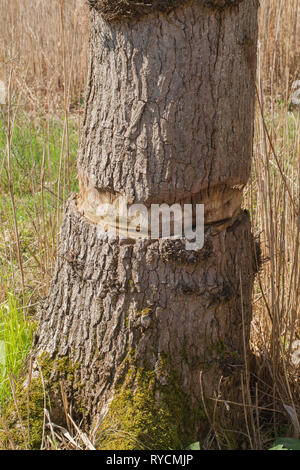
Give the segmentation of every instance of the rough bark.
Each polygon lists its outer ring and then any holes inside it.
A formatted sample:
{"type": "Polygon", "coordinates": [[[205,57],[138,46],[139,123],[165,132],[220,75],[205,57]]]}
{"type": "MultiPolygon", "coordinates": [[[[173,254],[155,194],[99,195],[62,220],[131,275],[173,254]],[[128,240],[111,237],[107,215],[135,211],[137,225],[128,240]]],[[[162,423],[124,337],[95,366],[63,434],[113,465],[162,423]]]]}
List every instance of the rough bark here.
{"type": "MultiPolygon", "coordinates": [[[[173,10],[179,6],[192,1],[190,0],[141,0],[138,2],[135,0],[87,0],[90,7],[95,9],[100,12],[103,18],[111,21],[116,20],[120,20],[124,18],[139,18],[158,11],[167,13],[173,10]]],[[[221,10],[231,6],[235,6],[243,0],[195,0],[201,5],[217,10],[221,10]]]]}
{"type": "Polygon", "coordinates": [[[66,390],[69,398],[91,422],[98,419],[100,447],[105,448],[127,448],[149,446],[153,448],[173,448],[197,438],[205,420],[201,413],[200,375],[202,371],[205,397],[215,395],[221,377],[225,377],[231,396],[239,394],[237,382],[245,363],[251,318],[251,299],[255,265],[249,216],[241,208],[241,193],[249,177],[253,132],[255,53],[257,29],[257,0],[245,0],[232,8],[208,9],[196,0],[167,13],[155,12],[137,21],[106,22],[94,7],[91,11],[90,63],[85,115],[78,163],[81,193],[69,201],[63,224],[56,268],[50,294],[42,309],[36,347],[39,354],[47,352],[52,359],[68,357],[76,364],[76,389],[66,382],[66,390]],[[120,195],[127,196],[129,203],[206,203],[205,245],[201,251],[186,251],[184,240],[122,240],[112,236],[99,237],[96,210],[102,202],[117,200],[120,195]]]}
{"type": "Polygon", "coordinates": [[[116,24],[104,21],[95,10],[91,12],[90,69],[85,119],[83,126],[83,137],[78,161],[80,180],[84,188],[97,188],[102,191],[124,195],[132,202],[154,203],[159,202],[173,203],[185,199],[188,203],[192,196],[196,202],[203,201],[203,192],[208,191],[208,201],[214,191],[220,193],[234,189],[237,193],[249,179],[253,129],[254,86],[252,73],[255,67],[256,27],[256,0],[246,0],[238,7],[230,8],[222,13],[207,10],[196,2],[167,15],[155,14],[137,22],[125,21],[116,24]]]}

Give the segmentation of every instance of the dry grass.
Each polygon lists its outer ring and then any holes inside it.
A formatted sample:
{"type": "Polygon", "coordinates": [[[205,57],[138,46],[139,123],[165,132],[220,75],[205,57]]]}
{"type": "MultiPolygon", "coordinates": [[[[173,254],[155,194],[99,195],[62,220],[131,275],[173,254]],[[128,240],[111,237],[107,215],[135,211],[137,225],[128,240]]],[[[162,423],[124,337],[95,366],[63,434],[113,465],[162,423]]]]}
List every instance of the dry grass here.
{"type": "Polygon", "coordinates": [[[66,98],[68,107],[76,105],[84,90],[87,70],[88,14],[84,0],[53,0],[49,1],[41,0],[0,0],[0,78],[8,82],[10,66],[2,67],[6,63],[13,64],[15,72],[14,85],[26,94],[26,106],[36,111],[53,112],[63,105],[66,98]]]}
{"type": "MultiPolygon", "coordinates": [[[[299,436],[300,396],[299,369],[291,360],[295,340],[300,338],[299,292],[300,282],[299,247],[300,225],[299,209],[300,205],[300,117],[297,111],[289,112],[289,102],[292,81],[300,77],[300,0],[261,0],[257,90],[257,111],[255,127],[255,140],[252,178],[245,193],[245,206],[251,210],[254,232],[259,235],[264,262],[257,279],[253,302],[254,314],[251,343],[253,354],[250,374],[242,378],[243,390],[240,403],[229,406],[243,408],[246,425],[245,446],[253,449],[266,448],[277,435],[299,436]]],[[[28,238],[24,237],[24,222],[18,210],[19,196],[9,192],[13,210],[15,196],[16,209],[7,216],[0,210],[2,239],[0,251],[7,265],[6,282],[11,284],[19,297],[34,310],[34,304],[49,287],[55,254],[57,232],[65,200],[70,190],[73,166],[70,156],[70,112],[73,120],[84,89],[87,69],[87,12],[83,1],[43,0],[0,0],[0,78],[8,83],[11,71],[11,111],[3,116],[6,126],[7,141],[5,150],[0,154],[0,199],[7,196],[1,181],[1,172],[8,169],[9,189],[16,188],[15,173],[8,168],[15,155],[9,131],[20,125],[18,119],[20,112],[27,123],[47,130],[39,170],[32,164],[29,176],[32,195],[39,191],[40,197],[27,212],[25,225],[30,233],[28,238]],[[54,115],[62,129],[59,142],[58,172],[54,178],[54,171],[47,163],[51,156],[49,139],[50,115],[54,115]],[[50,191],[55,193],[50,205],[47,197],[50,191]]],[[[230,445],[224,429],[214,425],[206,446],[230,445]]],[[[55,446],[75,447],[64,432],[56,440],[55,446]]],[[[0,283],[0,297],[5,302],[5,292],[0,283]]],[[[216,407],[226,407],[221,398],[216,407]]],[[[76,435],[81,434],[73,423],[72,428],[76,435]]],[[[56,439],[54,430],[50,437],[56,439]]]]}
{"type": "Polygon", "coordinates": [[[284,99],[288,99],[289,86],[294,77],[300,76],[300,24],[299,20],[300,14],[300,5],[298,0],[261,0],[261,4],[259,18],[260,27],[259,44],[258,43],[260,57],[259,70],[259,75],[263,78],[265,94],[272,98],[279,96],[284,99]]]}

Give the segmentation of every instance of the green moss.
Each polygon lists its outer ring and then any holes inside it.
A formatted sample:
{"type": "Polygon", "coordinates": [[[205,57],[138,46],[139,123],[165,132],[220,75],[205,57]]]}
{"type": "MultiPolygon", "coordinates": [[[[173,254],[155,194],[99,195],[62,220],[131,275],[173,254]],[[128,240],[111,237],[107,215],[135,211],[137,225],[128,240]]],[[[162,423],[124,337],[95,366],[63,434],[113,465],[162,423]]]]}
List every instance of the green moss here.
{"type": "Polygon", "coordinates": [[[76,379],[76,372],[79,366],[78,362],[74,364],[70,358],[66,356],[62,358],[56,359],[50,359],[47,353],[43,353],[39,359],[40,366],[43,373],[44,380],[50,382],[54,378],[53,384],[57,386],[59,385],[59,381],[62,377],[70,384],[77,389],[81,387],[80,383],[76,379]]]}
{"type": "Polygon", "coordinates": [[[159,366],[156,371],[144,368],[138,368],[128,359],[130,366],[127,370],[123,383],[118,385],[115,396],[110,406],[108,414],[101,425],[97,447],[102,450],[122,450],[145,449],[159,450],[182,449],[195,438],[195,424],[203,416],[199,405],[192,410],[184,393],[179,385],[177,374],[171,370],[167,356],[161,356],[159,366]]]}
{"type": "Polygon", "coordinates": [[[42,379],[40,374],[35,378],[31,378],[29,390],[24,384],[24,376],[16,386],[15,399],[9,401],[1,414],[1,428],[7,431],[0,431],[0,448],[5,449],[15,448],[36,450],[40,448],[42,441],[44,422],[44,408],[48,409],[50,413],[57,407],[57,402],[61,400],[60,396],[62,379],[65,379],[68,387],[72,387],[72,391],[75,393],[81,389],[81,384],[76,379],[76,371],[78,368],[78,364],[73,364],[70,358],[51,359],[48,354],[42,354],[38,360],[40,369],[42,373],[42,379]]]}
{"type": "Polygon", "coordinates": [[[40,378],[31,380],[30,391],[18,385],[15,395],[15,400],[10,400],[1,416],[2,427],[8,429],[8,432],[4,431],[0,431],[0,447],[3,449],[17,448],[18,449],[39,449],[42,441],[43,428],[44,410],[45,406],[49,408],[51,405],[47,399],[45,404],[45,399],[42,382],[40,378]]]}

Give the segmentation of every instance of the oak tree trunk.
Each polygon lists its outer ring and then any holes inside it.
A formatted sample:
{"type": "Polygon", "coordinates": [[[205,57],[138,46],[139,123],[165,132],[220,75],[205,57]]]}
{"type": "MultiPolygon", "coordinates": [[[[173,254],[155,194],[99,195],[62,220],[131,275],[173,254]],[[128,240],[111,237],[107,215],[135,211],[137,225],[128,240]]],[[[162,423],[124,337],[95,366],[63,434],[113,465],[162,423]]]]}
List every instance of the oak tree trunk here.
{"type": "MultiPolygon", "coordinates": [[[[240,400],[239,379],[247,358],[255,261],[249,214],[241,209],[242,191],[249,178],[252,149],[254,110],[254,81],[256,62],[257,0],[206,0],[183,1],[122,2],[90,0],[90,59],[85,113],[78,162],[80,193],[70,199],[64,218],[55,273],[50,293],[42,308],[36,345],[37,357],[46,354],[53,360],[68,358],[74,366],[73,374],[64,374],[65,392],[75,411],[84,416],[89,426],[97,426],[99,448],[118,449],[143,448],[163,449],[178,448],[198,438],[207,427],[202,398],[211,410],[210,398],[216,396],[221,378],[226,385],[225,396],[240,400]],[[188,251],[183,240],[161,239],[120,239],[111,235],[100,237],[98,232],[97,207],[106,202],[114,202],[124,195],[130,204],[141,203],[147,206],[156,203],[205,204],[205,244],[201,250],[188,251]]],[[[237,412],[232,407],[228,414],[237,412]]]]}

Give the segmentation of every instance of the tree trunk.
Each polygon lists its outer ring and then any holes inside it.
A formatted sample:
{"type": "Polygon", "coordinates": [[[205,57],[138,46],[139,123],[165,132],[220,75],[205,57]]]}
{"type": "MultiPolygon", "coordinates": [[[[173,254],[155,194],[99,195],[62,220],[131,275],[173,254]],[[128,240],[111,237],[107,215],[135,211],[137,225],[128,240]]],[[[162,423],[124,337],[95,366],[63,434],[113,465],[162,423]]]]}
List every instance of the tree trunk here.
{"type": "Polygon", "coordinates": [[[249,178],[252,149],[254,110],[254,81],[256,61],[257,0],[231,1],[227,0],[176,2],[176,8],[170,8],[168,1],[148,2],[143,8],[134,2],[91,1],[90,60],[85,115],[78,161],[80,193],[70,199],[63,222],[55,274],[49,296],[42,309],[37,337],[37,357],[46,355],[54,361],[67,357],[73,364],[73,374],[63,372],[66,395],[78,413],[84,415],[90,425],[97,426],[98,448],[119,449],[144,448],[160,449],[179,448],[196,439],[206,427],[202,398],[207,399],[216,395],[221,377],[226,384],[227,397],[239,397],[238,381],[247,357],[251,314],[251,299],[255,270],[254,252],[249,217],[241,208],[242,190],[249,178]],[[109,234],[100,237],[98,229],[98,207],[107,202],[117,203],[121,195],[131,204],[205,204],[205,243],[201,250],[187,251],[184,239],[122,239],[109,234]]]}

